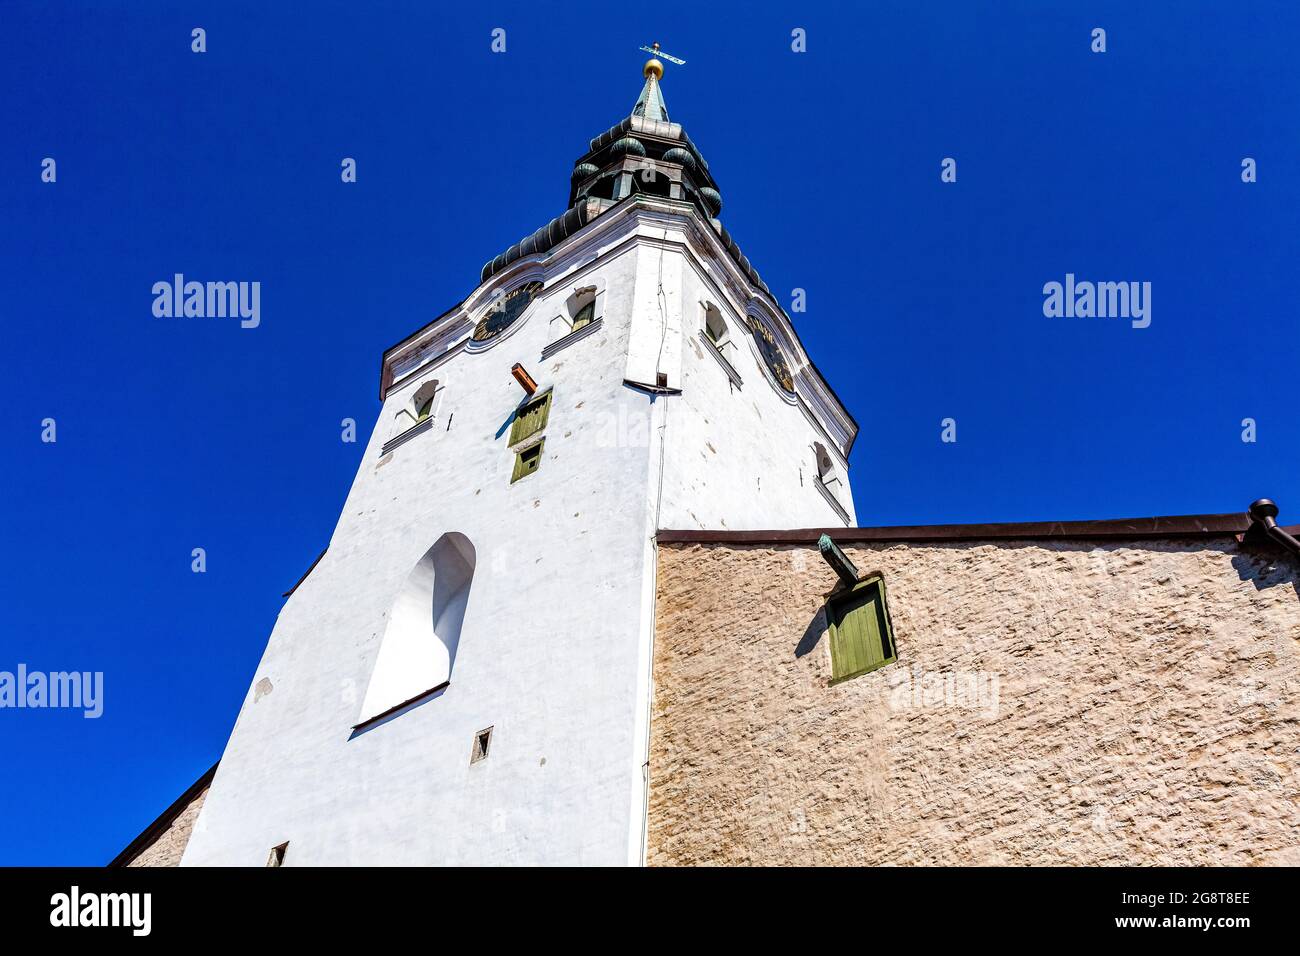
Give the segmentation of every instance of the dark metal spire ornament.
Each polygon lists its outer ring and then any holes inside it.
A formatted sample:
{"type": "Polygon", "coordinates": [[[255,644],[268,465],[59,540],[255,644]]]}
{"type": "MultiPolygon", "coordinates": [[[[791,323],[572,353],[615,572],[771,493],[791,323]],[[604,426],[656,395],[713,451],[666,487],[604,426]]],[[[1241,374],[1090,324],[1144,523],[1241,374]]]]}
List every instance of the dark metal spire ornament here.
{"type": "Polygon", "coordinates": [[[654,42],[652,47],[643,46],[639,48],[642,51],[651,53],[656,57],[660,57],[678,65],[685,65],[686,61],[661,51],[659,42],[654,42]]]}
{"type": "Polygon", "coordinates": [[[686,61],[662,52],[657,41],[651,47],[641,46],[641,50],[655,55],[644,64],[643,71],[645,78],[645,84],[631,115],[664,122],[669,122],[669,116],[658,85],[664,74],[663,64],[658,57],[662,57],[678,65],[685,65],[686,61]]]}

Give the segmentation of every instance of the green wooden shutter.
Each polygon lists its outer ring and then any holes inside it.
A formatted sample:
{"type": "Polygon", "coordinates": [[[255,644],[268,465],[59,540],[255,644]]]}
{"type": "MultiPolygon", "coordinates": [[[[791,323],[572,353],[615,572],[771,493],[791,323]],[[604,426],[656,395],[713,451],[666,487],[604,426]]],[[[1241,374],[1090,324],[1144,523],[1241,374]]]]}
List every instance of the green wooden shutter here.
{"type": "Polygon", "coordinates": [[[426,420],[430,415],[434,397],[430,396],[418,409],[417,422],[426,420]]]}
{"type": "Polygon", "coordinates": [[[549,410],[552,393],[548,392],[541,401],[536,412],[537,417],[533,431],[535,433],[545,428],[549,418],[549,410]]]}
{"type": "Polygon", "coordinates": [[[549,393],[519,409],[512,427],[509,444],[514,445],[541,431],[548,422],[551,393],[549,393]]]}
{"type": "Polygon", "coordinates": [[[877,578],[857,584],[848,594],[834,600],[829,607],[832,665],[832,684],[870,672],[896,659],[882,581],[877,578]]]}
{"type": "Polygon", "coordinates": [[[539,467],[545,439],[516,454],[515,462],[511,480],[512,483],[536,471],[539,467]]]}

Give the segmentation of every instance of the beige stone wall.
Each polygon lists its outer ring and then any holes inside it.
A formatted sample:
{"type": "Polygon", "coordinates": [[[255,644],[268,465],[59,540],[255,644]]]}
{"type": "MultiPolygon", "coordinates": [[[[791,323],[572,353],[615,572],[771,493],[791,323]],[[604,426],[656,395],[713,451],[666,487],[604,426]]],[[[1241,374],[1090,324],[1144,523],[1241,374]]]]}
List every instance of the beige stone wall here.
{"type": "Polygon", "coordinates": [[[898,663],[833,687],[822,602],[835,577],[814,548],[672,545],[659,548],[648,846],[649,864],[1300,864],[1300,575],[1290,560],[1242,553],[1232,538],[1182,542],[1014,542],[846,547],[861,571],[883,571],[898,651],[898,663]],[[956,679],[961,692],[944,693],[942,674],[956,679]]]}
{"type": "Polygon", "coordinates": [[[152,843],[131,861],[126,865],[133,867],[163,867],[178,866],[209,789],[205,787],[152,843]]]}

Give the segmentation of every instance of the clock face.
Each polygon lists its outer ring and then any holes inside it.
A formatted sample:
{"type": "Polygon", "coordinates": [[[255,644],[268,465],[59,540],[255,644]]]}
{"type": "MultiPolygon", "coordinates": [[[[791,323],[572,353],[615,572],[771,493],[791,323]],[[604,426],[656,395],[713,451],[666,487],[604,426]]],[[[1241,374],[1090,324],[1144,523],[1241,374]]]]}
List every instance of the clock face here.
{"type": "Polygon", "coordinates": [[[542,283],[535,281],[526,284],[495,300],[477,324],[472,335],[473,341],[487,341],[499,335],[513,324],[526,310],[542,287],[542,283]]]}
{"type": "Polygon", "coordinates": [[[772,332],[754,317],[750,315],[748,322],[765,363],[778,384],[787,392],[794,392],[794,386],[789,366],[772,332]]]}

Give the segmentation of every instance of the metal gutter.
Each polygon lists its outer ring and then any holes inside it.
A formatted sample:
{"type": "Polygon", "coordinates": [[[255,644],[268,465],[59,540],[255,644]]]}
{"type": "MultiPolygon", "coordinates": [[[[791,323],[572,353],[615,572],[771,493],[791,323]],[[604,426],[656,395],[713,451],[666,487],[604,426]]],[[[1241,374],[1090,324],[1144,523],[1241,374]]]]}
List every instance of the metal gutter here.
{"type": "Polygon", "coordinates": [[[1271,500],[1263,498],[1252,503],[1248,512],[1252,522],[1247,534],[1248,540],[1256,541],[1266,538],[1279,545],[1294,556],[1300,557],[1300,541],[1286,529],[1278,525],[1275,519],[1279,511],[1278,506],[1271,500]]]}
{"type": "Polygon", "coordinates": [[[1241,512],[1224,514],[1169,516],[1100,520],[839,528],[740,531],[660,530],[657,541],[662,544],[710,543],[727,544],[815,545],[824,533],[836,544],[864,542],[903,542],[1038,539],[1131,539],[1200,538],[1242,535],[1251,528],[1250,518],[1241,512]]]}

